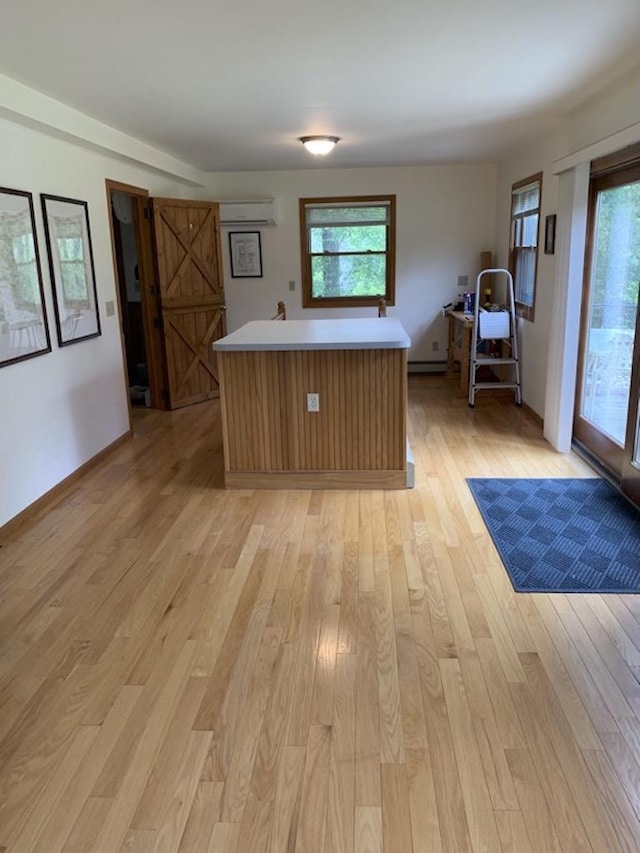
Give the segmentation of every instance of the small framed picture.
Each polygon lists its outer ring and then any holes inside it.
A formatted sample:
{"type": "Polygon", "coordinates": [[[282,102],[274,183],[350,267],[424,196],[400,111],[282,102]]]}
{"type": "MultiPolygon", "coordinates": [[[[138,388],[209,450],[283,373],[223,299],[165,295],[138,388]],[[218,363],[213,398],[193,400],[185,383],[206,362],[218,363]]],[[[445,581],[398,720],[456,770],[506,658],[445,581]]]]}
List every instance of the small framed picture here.
{"type": "Polygon", "coordinates": [[[51,348],[45,306],[32,196],[29,192],[11,189],[0,188],[0,367],[50,352],[51,348]]]}
{"type": "Polygon", "coordinates": [[[230,265],[232,278],[262,278],[262,264],[260,231],[245,231],[243,232],[229,232],[230,265]]]}
{"type": "Polygon", "coordinates": [[[556,214],[546,216],[545,221],[545,231],[544,254],[555,254],[556,217],[556,214]]]}
{"type": "Polygon", "coordinates": [[[61,347],[101,335],[93,256],[87,202],[43,194],[41,198],[52,286],[53,290],[58,341],[61,347]]]}

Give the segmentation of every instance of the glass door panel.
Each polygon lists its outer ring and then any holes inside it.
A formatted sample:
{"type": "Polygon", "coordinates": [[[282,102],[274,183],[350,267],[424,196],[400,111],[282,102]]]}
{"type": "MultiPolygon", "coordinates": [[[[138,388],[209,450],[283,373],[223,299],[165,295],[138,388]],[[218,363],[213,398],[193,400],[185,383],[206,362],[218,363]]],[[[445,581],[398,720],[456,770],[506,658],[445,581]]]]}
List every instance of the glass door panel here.
{"type": "Polygon", "coordinates": [[[631,390],[627,433],[621,481],[621,488],[635,504],[640,508],[640,303],[636,321],[636,346],[631,381],[631,390]]]}
{"type": "Polygon", "coordinates": [[[590,255],[587,266],[586,289],[581,340],[581,354],[574,433],[578,439],[614,473],[620,476],[624,462],[631,397],[631,382],[635,348],[640,271],[640,180],[623,183],[620,176],[608,175],[592,182],[590,221],[590,255]]]}

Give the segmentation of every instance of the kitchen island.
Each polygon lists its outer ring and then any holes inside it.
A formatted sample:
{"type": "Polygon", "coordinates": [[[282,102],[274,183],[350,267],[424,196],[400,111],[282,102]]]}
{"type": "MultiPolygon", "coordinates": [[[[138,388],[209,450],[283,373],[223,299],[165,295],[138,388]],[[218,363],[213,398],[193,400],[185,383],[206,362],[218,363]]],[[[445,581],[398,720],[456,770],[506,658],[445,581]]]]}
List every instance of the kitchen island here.
{"type": "Polygon", "coordinates": [[[221,397],[226,487],[244,488],[355,488],[393,489],[406,488],[412,476],[412,466],[407,460],[406,420],[407,416],[407,351],[411,342],[399,321],[390,317],[347,320],[296,320],[251,322],[213,344],[217,357],[221,397]]]}

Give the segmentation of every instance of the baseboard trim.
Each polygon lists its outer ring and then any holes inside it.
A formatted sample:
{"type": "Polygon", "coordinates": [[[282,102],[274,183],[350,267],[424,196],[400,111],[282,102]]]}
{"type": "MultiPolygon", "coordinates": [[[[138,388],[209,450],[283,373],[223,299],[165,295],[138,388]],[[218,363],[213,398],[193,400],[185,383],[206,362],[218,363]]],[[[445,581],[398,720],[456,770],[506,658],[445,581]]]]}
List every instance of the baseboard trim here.
{"type": "Polygon", "coordinates": [[[43,510],[49,509],[57,502],[63,498],[67,490],[85,474],[132,437],[133,431],[129,430],[96,454],[14,517],[0,527],[0,540],[4,540],[14,535],[26,525],[34,521],[43,510]]]}
{"type": "Polygon", "coordinates": [[[526,403],[522,403],[522,408],[525,414],[540,427],[541,430],[543,430],[544,424],[544,419],[528,405],[526,403]]]}
{"type": "Polygon", "coordinates": [[[230,489],[352,489],[407,489],[407,470],[348,471],[299,471],[247,472],[225,471],[225,488],[230,489]]]}
{"type": "Polygon", "coordinates": [[[611,468],[606,465],[591,451],[577,439],[573,436],[571,444],[571,449],[587,464],[593,469],[595,473],[605,479],[622,494],[620,483],[620,476],[611,468]]]}

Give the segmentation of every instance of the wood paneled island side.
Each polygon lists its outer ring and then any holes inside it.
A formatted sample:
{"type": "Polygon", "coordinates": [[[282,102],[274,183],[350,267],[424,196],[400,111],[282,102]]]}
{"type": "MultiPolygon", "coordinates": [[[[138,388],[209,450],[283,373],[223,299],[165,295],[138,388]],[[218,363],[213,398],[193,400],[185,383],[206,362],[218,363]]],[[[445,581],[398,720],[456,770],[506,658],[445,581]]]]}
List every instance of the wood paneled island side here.
{"type": "Polygon", "coordinates": [[[213,344],[217,355],[221,396],[226,486],[240,488],[407,488],[407,350],[411,343],[401,324],[393,318],[346,320],[253,321],[213,344]],[[308,394],[318,394],[319,411],[308,411],[308,394]]]}

